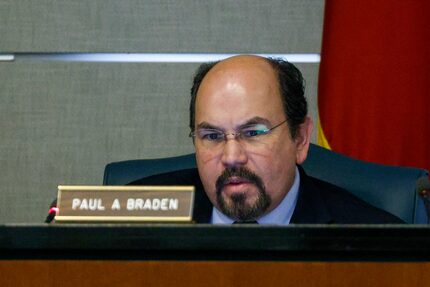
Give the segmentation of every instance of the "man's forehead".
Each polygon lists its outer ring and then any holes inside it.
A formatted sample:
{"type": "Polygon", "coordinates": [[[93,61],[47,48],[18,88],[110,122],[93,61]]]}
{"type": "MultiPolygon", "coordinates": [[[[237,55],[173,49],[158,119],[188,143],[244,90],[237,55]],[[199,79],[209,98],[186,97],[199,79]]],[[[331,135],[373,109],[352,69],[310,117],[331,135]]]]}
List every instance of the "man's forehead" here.
{"type": "Polygon", "coordinates": [[[268,60],[265,58],[257,56],[236,56],[217,63],[204,77],[198,91],[197,101],[203,94],[203,96],[208,93],[212,94],[222,89],[239,90],[256,91],[269,90],[276,95],[279,90],[279,83],[277,73],[268,60]]]}
{"type": "Polygon", "coordinates": [[[248,120],[257,116],[271,122],[284,118],[284,113],[277,75],[271,65],[265,58],[250,56],[241,56],[233,59],[229,59],[214,66],[203,80],[197,94],[195,110],[195,126],[205,122],[217,126],[235,128],[243,124],[248,120]]]}
{"type": "Polygon", "coordinates": [[[248,75],[265,74],[269,78],[275,74],[275,72],[269,61],[264,57],[249,55],[242,55],[236,56],[221,61],[212,67],[212,68],[207,74],[203,81],[207,78],[211,78],[216,75],[217,76],[215,79],[221,76],[226,75],[248,75]]]}

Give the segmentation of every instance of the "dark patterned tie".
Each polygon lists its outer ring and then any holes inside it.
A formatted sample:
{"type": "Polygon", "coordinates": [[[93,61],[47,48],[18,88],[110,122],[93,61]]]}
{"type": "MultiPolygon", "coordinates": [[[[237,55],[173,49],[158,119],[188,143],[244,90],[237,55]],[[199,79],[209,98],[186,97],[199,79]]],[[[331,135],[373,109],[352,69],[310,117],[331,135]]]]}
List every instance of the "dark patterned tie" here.
{"type": "Polygon", "coordinates": [[[257,224],[259,223],[255,220],[249,220],[245,221],[234,221],[233,224],[257,224]]]}

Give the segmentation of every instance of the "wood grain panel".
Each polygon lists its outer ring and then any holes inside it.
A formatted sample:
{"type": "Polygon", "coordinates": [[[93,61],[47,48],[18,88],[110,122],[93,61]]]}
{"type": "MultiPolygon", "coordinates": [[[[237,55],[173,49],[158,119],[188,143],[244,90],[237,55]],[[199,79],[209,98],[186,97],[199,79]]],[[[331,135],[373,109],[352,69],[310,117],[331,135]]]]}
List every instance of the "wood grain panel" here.
{"type": "Polygon", "coordinates": [[[405,263],[369,262],[250,262],[200,261],[192,262],[170,261],[68,261],[61,260],[55,261],[23,261],[19,260],[9,261],[0,261],[0,286],[7,286],[92,286],[227,286],[328,286],[376,286],[380,287],[387,286],[426,286],[430,280],[430,262],[421,263],[413,262],[405,263]]]}

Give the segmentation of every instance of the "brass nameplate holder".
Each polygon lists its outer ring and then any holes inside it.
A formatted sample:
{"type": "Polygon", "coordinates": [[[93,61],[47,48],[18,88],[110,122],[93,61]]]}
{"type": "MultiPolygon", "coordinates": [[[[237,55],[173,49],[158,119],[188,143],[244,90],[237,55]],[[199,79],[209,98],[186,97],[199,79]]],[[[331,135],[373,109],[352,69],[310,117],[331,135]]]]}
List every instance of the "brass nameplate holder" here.
{"type": "Polygon", "coordinates": [[[58,210],[54,220],[59,223],[66,222],[190,222],[192,219],[192,213],[194,201],[194,186],[58,186],[58,191],[57,204],[58,210]]]}

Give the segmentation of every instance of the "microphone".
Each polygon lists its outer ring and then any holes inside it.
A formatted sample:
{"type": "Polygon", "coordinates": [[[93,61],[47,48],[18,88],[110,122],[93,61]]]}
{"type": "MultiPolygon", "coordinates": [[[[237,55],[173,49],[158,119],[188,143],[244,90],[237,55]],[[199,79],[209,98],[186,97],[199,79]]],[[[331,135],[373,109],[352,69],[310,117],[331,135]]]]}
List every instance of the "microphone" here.
{"type": "Polygon", "coordinates": [[[429,223],[430,217],[430,181],[428,177],[427,176],[423,176],[418,179],[416,183],[417,191],[424,203],[426,211],[427,217],[427,223],[429,223]]]}
{"type": "Polygon", "coordinates": [[[49,209],[48,214],[45,220],[45,223],[51,223],[54,219],[58,211],[57,204],[57,200],[55,199],[51,204],[49,209]]]}

